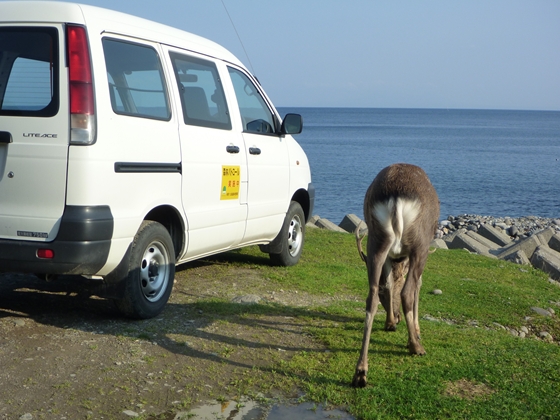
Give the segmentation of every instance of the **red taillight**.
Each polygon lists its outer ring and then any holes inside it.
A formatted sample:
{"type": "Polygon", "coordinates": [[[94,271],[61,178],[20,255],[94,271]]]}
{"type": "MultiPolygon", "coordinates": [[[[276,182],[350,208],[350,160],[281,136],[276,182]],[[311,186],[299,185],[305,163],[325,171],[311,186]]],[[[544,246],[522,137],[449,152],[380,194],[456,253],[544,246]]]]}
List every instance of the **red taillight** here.
{"type": "Polygon", "coordinates": [[[89,49],[86,31],[84,27],[79,26],[67,25],[67,42],[69,66],[70,96],[70,108],[71,114],[80,114],[93,115],[94,111],[93,90],[89,49]]]}
{"type": "Polygon", "coordinates": [[[83,83],[74,82],[70,82],[70,110],[71,114],[94,115],[93,101],[92,90],[92,85],[83,83]]]}
{"type": "Polygon", "coordinates": [[[37,249],[37,257],[43,259],[53,259],[54,257],[54,251],[50,249],[37,249]]]}

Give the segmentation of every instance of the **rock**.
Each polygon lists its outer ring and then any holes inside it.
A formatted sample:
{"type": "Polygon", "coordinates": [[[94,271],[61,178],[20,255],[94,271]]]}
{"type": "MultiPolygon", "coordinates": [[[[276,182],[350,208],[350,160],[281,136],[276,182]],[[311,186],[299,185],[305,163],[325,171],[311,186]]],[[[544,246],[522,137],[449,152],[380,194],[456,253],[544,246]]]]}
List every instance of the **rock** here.
{"type": "Polygon", "coordinates": [[[550,342],[554,341],[553,340],[553,337],[547,332],[544,331],[539,333],[539,337],[545,341],[550,342]]]}
{"type": "Polygon", "coordinates": [[[560,280],[560,254],[546,246],[539,246],[535,251],[530,260],[534,267],[540,269],[548,274],[552,278],[556,280],[560,280]]]}
{"type": "Polygon", "coordinates": [[[527,327],[523,326],[520,329],[521,332],[527,334],[529,333],[529,331],[527,327]]]}
{"type": "Polygon", "coordinates": [[[541,230],[535,234],[543,245],[548,245],[549,242],[554,235],[555,233],[555,229],[551,227],[549,227],[549,228],[541,230]]]}
{"type": "Polygon", "coordinates": [[[442,295],[442,290],[438,289],[434,289],[431,293],[434,295],[442,295]]]}
{"type": "Polygon", "coordinates": [[[430,248],[443,249],[448,249],[447,243],[442,239],[434,239],[430,244],[430,248]]]}
{"type": "Polygon", "coordinates": [[[530,258],[533,254],[536,248],[541,245],[541,244],[537,236],[531,236],[531,237],[515,242],[511,245],[507,247],[501,249],[497,256],[500,259],[506,259],[507,256],[516,252],[522,249],[526,256],[530,258]]]}
{"type": "Polygon", "coordinates": [[[306,224],[306,230],[307,228],[314,229],[319,229],[319,225],[318,227],[315,223],[311,223],[309,220],[306,224]]]}
{"type": "Polygon", "coordinates": [[[363,230],[367,231],[366,224],[357,215],[353,214],[347,214],[338,226],[349,233],[354,233],[357,227],[360,226],[360,233],[361,235],[363,230]]]}
{"type": "Polygon", "coordinates": [[[508,254],[501,259],[512,262],[517,264],[524,265],[531,265],[530,261],[526,255],[523,250],[519,250],[515,252],[514,253],[508,254]]]}
{"type": "Polygon", "coordinates": [[[489,248],[471,237],[466,233],[460,233],[454,237],[453,241],[448,245],[449,249],[466,249],[471,252],[472,252],[492,258],[497,258],[493,255],[489,253],[489,248]]]}
{"type": "Polygon", "coordinates": [[[261,297],[260,297],[256,295],[245,295],[243,296],[239,296],[235,297],[232,299],[232,303],[243,304],[247,305],[252,304],[257,304],[261,301],[261,297]]]}
{"type": "Polygon", "coordinates": [[[551,316],[551,313],[548,311],[544,309],[537,307],[531,307],[531,310],[536,313],[543,316],[551,316]]]}
{"type": "Polygon", "coordinates": [[[444,240],[448,245],[448,248],[451,243],[452,243],[456,236],[462,233],[466,233],[467,231],[467,230],[463,228],[455,231],[448,235],[443,238],[444,240]]]}
{"type": "Polygon", "coordinates": [[[306,224],[306,227],[317,228],[316,222],[321,219],[320,216],[316,215],[314,215],[310,217],[306,224]]]}
{"type": "Polygon", "coordinates": [[[15,320],[14,319],[14,324],[19,327],[25,326],[25,320],[19,318],[15,320]]]}
{"type": "Polygon", "coordinates": [[[27,413],[19,417],[19,420],[32,420],[33,418],[32,414],[31,413],[27,413]]]}
{"type": "Polygon", "coordinates": [[[511,243],[512,239],[500,229],[496,228],[489,224],[482,224],[477,233],[489,240],[500,246],[505,246],[511,243]]]}
{"type": "Polygon", "coordinates": [[[310,217],[308,221],[308,224],[313,224],[314,226],[316,222],[321,219],[321,217],[317,215],[314,215],[310,217]]]}
{"type": "Polygon", "coordinates": [[[321,228],[336,232],[347,233],[347,231],[346,231],[335,224],[329,220],[324,218],[322,218],[317,221],[316,221],[315,225],[321,228]]]}
{"type": "Polygon", "coordinates": [[[467,235],[479,242],[489,249],[495,249],[499,248],[498,244],[473,231],[467,231],[466,234],[467,235]]]}
{"type": "Polygon", "coordinates": [[[560,233],[555,233],[551,238],[548,243],[548,246],[552,249],[558,252],[560,252],[560,233]]]}
{"type": "Polygon", "coordinates": [[[133,411],[129,410],[125,410],[124,412],[123,410],[123,414],[127,415],[125,416],[134,417],[138,417],[139,415],[139,414],[133,411]]]}

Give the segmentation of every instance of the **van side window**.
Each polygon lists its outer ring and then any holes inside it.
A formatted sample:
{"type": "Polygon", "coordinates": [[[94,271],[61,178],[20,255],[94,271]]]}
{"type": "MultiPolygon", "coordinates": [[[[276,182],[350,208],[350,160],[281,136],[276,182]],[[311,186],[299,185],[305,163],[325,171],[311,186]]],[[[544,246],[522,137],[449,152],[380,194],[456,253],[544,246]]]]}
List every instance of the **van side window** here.
{"type": "Polygon", "coordinates": [[[157,53],[153,48],[146,46],[108,38],[103,38],[103,46],[109,83],[112,108],[115,113],[120,114],[154,119],[169,120],[171,116],[161,64],[157,53]]]}
{"type": "Polygon", "coordinates": [[[170,53],[182,106],[185,124],[218,129],[231,130],[231,121],[223,89],[216,65],[213,62],[175,53],[170,53]]]}
{"type": "Polygon", "coordinates": [[[234,68],[228,67],[229,72],[234,88],[241,114],[243,127],[244,132],[263,134],[273,134],[276,132],[275,125],[275,118],[261,95],[256,87],[248,77],[242,72],[234,68]]]}
{"type": "Polygon", "coordinates": [[[0,28],[0,115],[50,117],[56,115],[59,105],[58,80],[58,31],[54,28],[10,27],[8,28],[0,28]]]}

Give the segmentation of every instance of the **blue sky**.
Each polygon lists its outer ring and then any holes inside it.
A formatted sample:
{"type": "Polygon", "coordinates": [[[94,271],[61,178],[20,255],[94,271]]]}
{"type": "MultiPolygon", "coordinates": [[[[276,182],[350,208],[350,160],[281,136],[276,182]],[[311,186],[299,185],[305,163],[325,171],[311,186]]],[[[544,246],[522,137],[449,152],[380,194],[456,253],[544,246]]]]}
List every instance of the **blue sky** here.
{"type": "Polygon", "coordinates": [[[220,0],[83,0],[80,2],[114,9],[153,20],[201,35],[222,44],[250,66],[273,101],[278,106],[451,108],[560,110],[560,1],[556,0],[408,0],[223,0],[248,54],[248,59],[220,0]]]}

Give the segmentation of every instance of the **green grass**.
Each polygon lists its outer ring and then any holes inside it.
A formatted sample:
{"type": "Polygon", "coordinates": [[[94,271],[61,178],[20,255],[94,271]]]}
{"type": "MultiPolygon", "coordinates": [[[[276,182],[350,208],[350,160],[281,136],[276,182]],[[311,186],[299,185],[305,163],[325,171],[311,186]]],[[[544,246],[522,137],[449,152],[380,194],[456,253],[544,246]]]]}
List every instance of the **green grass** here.
{"type": "MultiPolygon", "coordinates": [[[[560,323],[557,317],[543,317],[533,312],[530,307],[557,308],[554,302],[560,302],[560,287],[549,283],[546,275],[532,268],[470,254],[459,250],[439,250],[430,256],[424,274],[420,302],[422,342],[428,354],[422,358],[409,356],[405,346],[407,339],[404,321],[395,333],[383,332],[383,314],[376,316],[370,344],[368,386],[362,390],[349,387],[358,356],[362,338],[367,281],[365,266],[358,256],[353,235],[348,235],[309,229],[303,257],[297,266],[286,268],[271,267],[265,264],[255,264],[252,268],[260,270],[264,278],[284,288],[339,297],[329,305],[293,313],[308,323],[308,332],[327,346],[329,352],[301,352],[288,362],[282,362],[275,369],[303,391],[307,400],[343,407],[359,419],[487,419],[546,419],[560,418],[558,399],[560,395],[560,323]],[[526,325],[531,331],[528,338],[514,337],[495,323],[517,329],[526,325]],[[543,342],[534,336],[542,331],[548,331],[554,338],[554,343],[543,342]],[[443,290],[443,295],[434,295],[429,292],[436,288],[443,290]],[[480,395],[466,388],[483,389],[480,395]],[[427,315],[439,321],[421,319],[427,315]]],[[[255,247],[228,254],[229,264],[245,264],[249,261],[261,261],[259,250],[255,247]]],[[[274,305],[258,305],[264,313],[274,310],[274,305]]]]}

